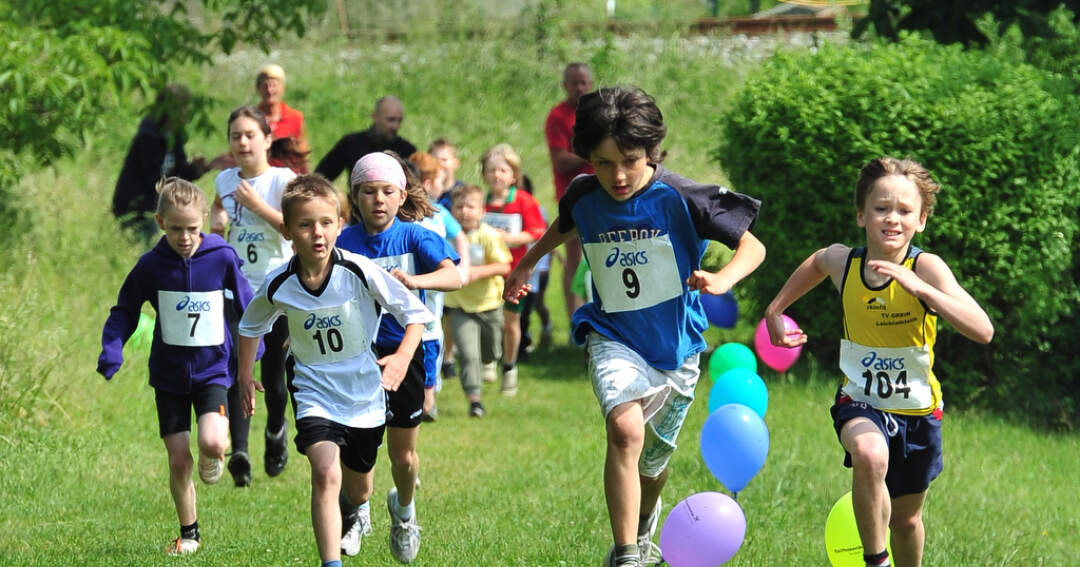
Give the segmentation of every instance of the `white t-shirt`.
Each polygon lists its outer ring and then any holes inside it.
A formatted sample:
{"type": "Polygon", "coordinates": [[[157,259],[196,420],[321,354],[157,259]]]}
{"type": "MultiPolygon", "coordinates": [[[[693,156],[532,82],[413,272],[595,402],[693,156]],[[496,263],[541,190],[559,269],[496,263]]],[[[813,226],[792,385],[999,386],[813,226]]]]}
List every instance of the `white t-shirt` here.
{"type": "MultiPolygon", "coordinates": [[[[241,269],[253,289],[257,288],[271,271],[285,263],[293,254],[291,245],[280,233],[277,228],[238,203],[233,195],[242,180],[239,168],[231,168],[221,172],[215,179],[215,189],[229,216],[229,228],[227,240],[243,261],[241,269]]],[[[280,211],[282,195],[288,182],[296,176],[291,169],[271,166],[267,171],[256,177],[246,180],[267,204],[280,211]]]]}
{"type": "Polygon", "coordinates": [[[372,428],[385,423],[385,398],[381,384],[381,370],[371,349],[383,312],[389,312],[403,326],[410,324],[426,324],[435,318],[417,297],[384,270],[365,257],[344,250],[333,249],[331,271],[320,290],[307,290],[298,278],[299,260],[295,258],[269,274],[245,312],[239,326],[240,336],[255,337],[268,333],[279,315],[288,317],[292,353],[296,360],[294,381],[297,418],[320,417],[351,427],[372,428]]]}

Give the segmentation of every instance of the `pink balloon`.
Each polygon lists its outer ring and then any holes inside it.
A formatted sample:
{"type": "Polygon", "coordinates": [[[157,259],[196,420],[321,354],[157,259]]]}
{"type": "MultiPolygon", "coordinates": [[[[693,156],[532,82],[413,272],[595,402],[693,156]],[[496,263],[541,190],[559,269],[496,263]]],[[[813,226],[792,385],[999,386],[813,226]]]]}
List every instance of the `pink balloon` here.
{"type": "MultiPolygon", "coordinates": [[[[759,357],[765,365],[779,372],[784,372],[792,366],[798,358],[802,349],[802,345],[790,348],[776,346],[771,343],[765,320],[762,319],[756,329],[754,340],[755,349],[759,357]]],[[[795,321],[786,315],[782,315],[786,330],[794,330],[799,328],[795,321]]]]}

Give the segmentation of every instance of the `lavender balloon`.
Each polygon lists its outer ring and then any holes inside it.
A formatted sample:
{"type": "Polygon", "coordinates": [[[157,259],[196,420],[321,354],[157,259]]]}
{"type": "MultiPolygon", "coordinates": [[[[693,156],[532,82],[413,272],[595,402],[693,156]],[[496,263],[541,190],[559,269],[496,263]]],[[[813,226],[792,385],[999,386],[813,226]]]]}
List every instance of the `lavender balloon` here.
{"type": "Polygon", "coordinates": [[[730,560],[740,548],[745,536],[746,522],[744,514],[737,502],[727,495],[716,492],[703,492],[689,496],[674,507],[663,524],[660,540],[664,560],[673,567],[716,567],[730,560]]]}

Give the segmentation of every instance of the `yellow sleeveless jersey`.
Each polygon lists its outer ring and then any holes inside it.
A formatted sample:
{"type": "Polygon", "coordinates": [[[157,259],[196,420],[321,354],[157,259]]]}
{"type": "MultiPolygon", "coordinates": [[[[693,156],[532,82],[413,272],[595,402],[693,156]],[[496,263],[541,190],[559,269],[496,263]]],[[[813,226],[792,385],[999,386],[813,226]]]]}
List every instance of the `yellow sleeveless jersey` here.
{"type": "MultiPolygon", "coordinates": [[[[937,330],[937,316],[919,299],[905,290],[892,278],[881,287],[873,288],[867,285],[862,275],[866,257],[866,247],[852,249],[847,261],[841,287],[844,333],[841,343],[840,365],[845,377],[842,391],[854,400],[865,402],[879,410],[906,415],[926,415],[943,406],[940,385],[933,373],[933,351],[937,330]]],[[[914,270],[921,249],[911,247],[903,263],[905,267],[914,270]]]]}

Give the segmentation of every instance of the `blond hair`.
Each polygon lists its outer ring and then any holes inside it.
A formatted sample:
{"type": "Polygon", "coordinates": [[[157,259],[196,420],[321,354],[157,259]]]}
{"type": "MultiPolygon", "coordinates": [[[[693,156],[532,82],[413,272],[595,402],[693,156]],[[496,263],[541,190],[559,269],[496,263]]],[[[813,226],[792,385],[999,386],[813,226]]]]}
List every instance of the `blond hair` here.
{"type": "Polygon", "coordinates": [[[191,207],[199,209],[203,214],[207,214],[207,200],[204,192],[193,183],[178,177],[173,176],[162,178],[155,186],[155,190],[158,194],[156,210],[157,215],[163,215],[170,210],[185,207],[191,207]]]}
{"type": "Polygon", "coordinates": [[[482,171],[486,171],[489,161],[496,158],[504,160],[512,169],[514,176],[514,185],[522,183],[522,161],[519,155],[512,146],[506,143],[500,143],[484,152],[481,158],[482,171]]]}

